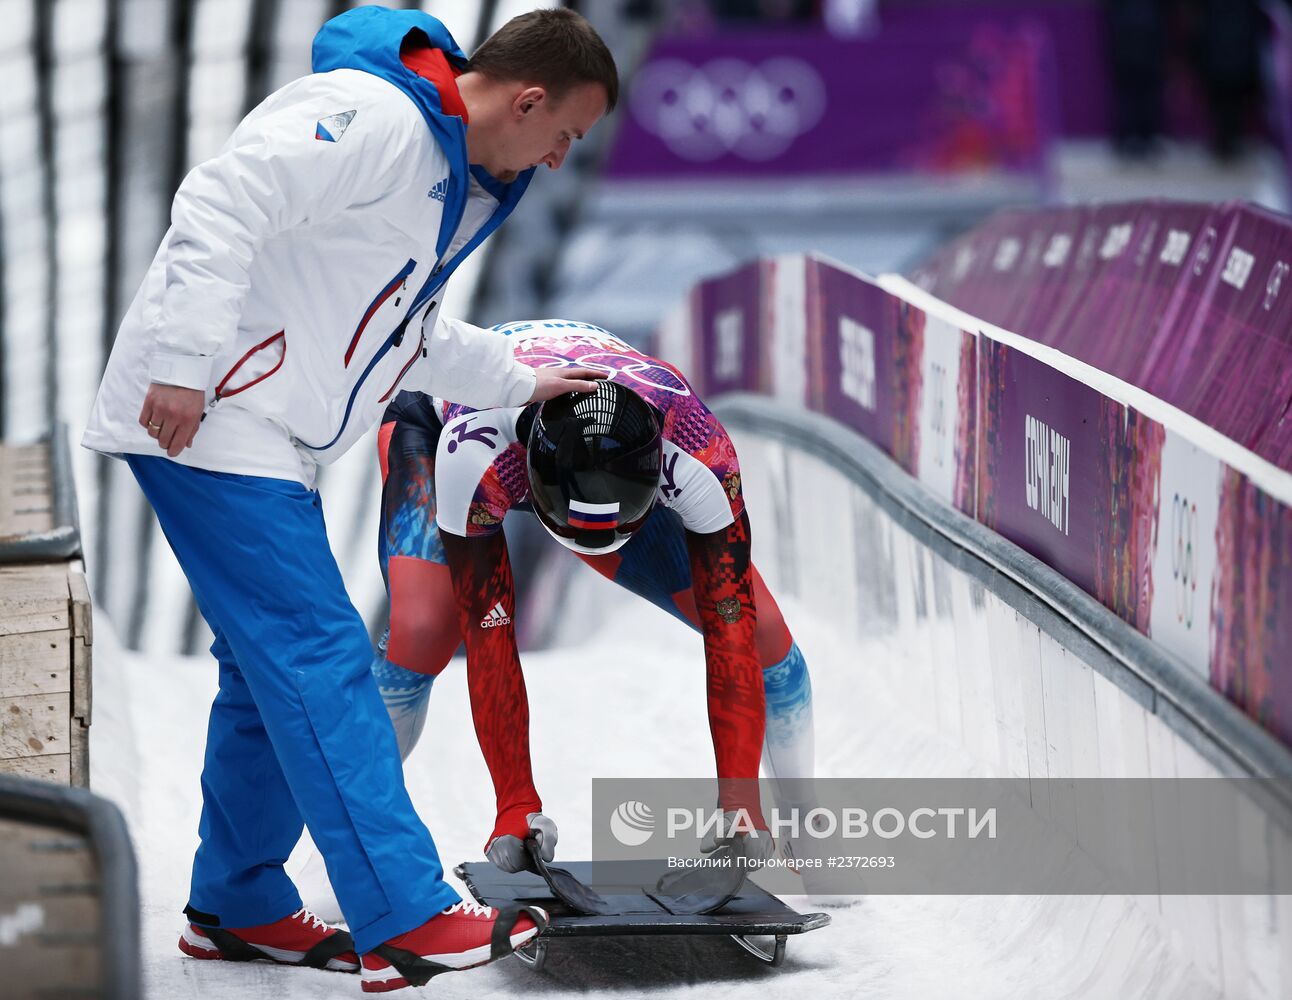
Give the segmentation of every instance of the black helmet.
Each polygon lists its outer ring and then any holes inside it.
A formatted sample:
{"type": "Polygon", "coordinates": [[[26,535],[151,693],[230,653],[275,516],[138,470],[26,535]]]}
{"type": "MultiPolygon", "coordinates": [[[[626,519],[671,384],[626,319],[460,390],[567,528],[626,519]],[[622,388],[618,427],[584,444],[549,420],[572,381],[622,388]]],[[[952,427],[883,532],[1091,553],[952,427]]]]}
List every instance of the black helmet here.
{"type": "Polygon", "coordinates": [[[527,465],[531,505],[540,522],[564,547],[587,554],[605,554],[618,548],[643,524],[653,508],[662,462],[661,425],[653,407],[634,391],[614,381],[601,380],[593,393],[567,393],[538,405],[528,434],[527,465]]]}

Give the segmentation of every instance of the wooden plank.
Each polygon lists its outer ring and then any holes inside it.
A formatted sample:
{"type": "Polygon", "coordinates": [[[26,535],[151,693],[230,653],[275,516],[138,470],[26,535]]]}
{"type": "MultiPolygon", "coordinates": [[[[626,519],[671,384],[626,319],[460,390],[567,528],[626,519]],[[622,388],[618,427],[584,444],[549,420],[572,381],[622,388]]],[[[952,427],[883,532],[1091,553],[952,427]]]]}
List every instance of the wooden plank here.
{"type": "Polygon", "coordinates": [[[0,636],[56,630],[67,631],[70,626],[70,608],[66,564],[59,563],[50,565],[29,565],[0,567],[0,636]]]}
{"type": "Polygon", "coordinates": [[[100,875],[93,850],[86,837],[36,823],[0,819],[0,868],[6,875],[0,882],[0,912],[5,913],[13,947],[5,948],[4,996],[17,998],[82,995],[102,976],[102,915],[100,875]]]}
{"type": "Polygon", "coordinates": [[[95,857],[88,840],[81,836],[32,822],[0,818],[0,844],[4,844],[3,851],[5,878],[0,893],[0,900],[10,904],[30,898],[77,895],[88,892],[92,895],[97,893],[99,876],[96,868],[95,857]]]}
{"type": "Polygon", "coordinates": [[[66,753],[27,757],[0,759],[0,773],[37,780],[41,780],[64,785],[71,783],[71,755],[66,753]]]}
{"type": "Polygon", "coordinates": [[[87,583],[82,564],[75,560],[68,568],[68,583],[71,605],[71,638],[72,702],[72,716],[84,726],[90,725],[92,710],[92,654],[93,632],[92,607],[87,583]]]}
{"type": "Polygon", "coordinates": [[[68,780],[71,785],[85,788],[89,788],[89,727],[83,724],[75,718],[70,719],[69,738],[70,750],[69,757],[68,780]]]}
{"type": "Polygon", "coordinates": [[[65,754],[70,752],[69,736],[70,694],[51,694],[16,697],[0,702],[0,758],[40,756],[47,754],[65,754]]]}
{"type": "MultiPolygon", "coordinates": [[[[73,997],[91,999],[102,995],[97,989],[86,985],[101,982],[101,947],[96,934],[82,934],[77,937],[84,943],[65,943],[55,946],[42,944],[36,948],[19,947],[6,950],[5,977],[15,991],[4,993],[6,1000],[47,1000],[52,997],[73,997]]],[[[60,932],[57,940],[62,941],[69,932],[60,932]]],[[[46,921],[48,907],[44,907],[46,921]]]]}
{"type": "Polygon", "coordinates": [[[19,564],[0,566],[0,577],[6,581],[6,588],[13,589],[22,588],[23,592],[30,591],[32,595],[46,598],[66,598],[67,590],[66,578],[67,564],[63,562],[49,563],[19,564]]]}
{"type": "Polygon", "coordinates": [[[38,922],[38,929],[19,936],[19,946],[5,949],[5,1000],[46,1000],[53,997],[96,997],[101,995],[96,987],[101,982],[104,944],[100,928],[102,911],[99,901],[92,897],[79,896],[70,898],[52,897],[28,901],[23,905],[26,928],[38,922]]]}
{"type": "Polygon", "coordinates": [[[47,443],[17,448],[0,446],[0,538],[16,537],[38,531],[48,531],[53,527],[52,504],[52,478],[47,443]]]}
{"type": "Polygon", "coordinates": [[[0,699],[23,695],[72,691],[72,657],[67,634],[57,631],[40,632],[0,636],[0,699]]]}
{"type": "Polygon", "coordinates": [[[9,486],[16,478],[15,459],[14,449],[0,445],[0,534],[4,533],[11,513],[12,505],[11,492],[9,486]]]}

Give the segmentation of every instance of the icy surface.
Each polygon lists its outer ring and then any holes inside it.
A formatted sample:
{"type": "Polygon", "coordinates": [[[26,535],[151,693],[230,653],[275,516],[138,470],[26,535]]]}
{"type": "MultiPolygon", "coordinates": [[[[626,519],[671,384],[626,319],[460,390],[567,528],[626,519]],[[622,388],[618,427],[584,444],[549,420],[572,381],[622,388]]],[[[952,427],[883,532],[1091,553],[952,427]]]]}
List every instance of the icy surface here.
{"type": "MultiPolygon", "coordinates": [[[[1195,971],[1179,943],[1168,942],[1129,897],[871,897],[831,912],[833,925],[789,941],[788,958],[781,970],[764,969],[726,938],[620,938],[588,943],[554,942],[545,971],[536,974],[511,958],[487,968],[436,978],[422,995],[448,998],[535,994],[548,997],[647,996],[795,998],[862,997],[872,1000],[941,998],[1212,997],[1218,995],[1195,971]]],[[[207,963],[186,959],[176,950],[196,834],[202,739],[217,672],[208,658],[150,659],[116,650],[109,622],[96,622],[96,684],[92,755],[94,790],[118,801],[129,821],[140,863],[145,974],[149,998],[305,999],[361,996],[354,976],[257,964],[207,963]]],[[[655,609],[626,597],[588,571],[569,596],[590,626],[561,649],[526,656],[535,775],[548,812],[561,827],[559,858],[578,859],[588,855],[589,778],[620,776],[702,776],[712,759],[704,710],[703,657],[698,638],[655,609]]],[[[808,658],[815,691],[819,772],[825,776],[967,775],[966,753],[916,726],[886,690],[882,677],[903,667],[904,650],[879,642],[858,648],[804,609],[786,603],[785,612],[808,658]]],[[[493,796],[470,722],[463,664],[455,661],[436,683],[425,735],[405,768],[414,801],[434,834],[446,867],[477,858],[492,821],[493,796]]],[[[300,885],[307,901],[326,893],[318,884],[300,885]]],[[[805,898],[789,898],[800,910],[811,905],[805,898]]]]}

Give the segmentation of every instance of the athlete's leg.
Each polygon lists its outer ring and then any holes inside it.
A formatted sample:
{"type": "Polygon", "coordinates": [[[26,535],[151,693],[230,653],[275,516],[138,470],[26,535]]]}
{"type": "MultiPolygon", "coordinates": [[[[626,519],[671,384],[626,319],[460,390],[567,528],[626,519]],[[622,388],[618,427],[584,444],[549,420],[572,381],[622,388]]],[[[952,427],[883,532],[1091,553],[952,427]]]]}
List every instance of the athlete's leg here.
{"type": "Polygon", "coordinates": [[[439,430],[438,421],[424,408],[406,408],[404,418],[384,423],[378,437],[383,476],[382,512],[379,539],[379,557],[390,601],[390,624],[374,652],[372,672],[395,729],[401,757],[406,758],[421,735],[433,678],[443,670],[461,642],[453,592],[435,519],[434,461],[439,430]]]}
{"type": "Polygon", "coordinates": [[[763,762],[764,770],[778,782],[778,798],[784,804],[787,800],[804,798],[792,785],[795,779],[811,779],[814,775],[814,736],[811,683],[804,656],[787,628],[778,605],[755,566],[753,573],[758,624],[756,640],[763,669],[766,709],[766,722],[763,762]]]}

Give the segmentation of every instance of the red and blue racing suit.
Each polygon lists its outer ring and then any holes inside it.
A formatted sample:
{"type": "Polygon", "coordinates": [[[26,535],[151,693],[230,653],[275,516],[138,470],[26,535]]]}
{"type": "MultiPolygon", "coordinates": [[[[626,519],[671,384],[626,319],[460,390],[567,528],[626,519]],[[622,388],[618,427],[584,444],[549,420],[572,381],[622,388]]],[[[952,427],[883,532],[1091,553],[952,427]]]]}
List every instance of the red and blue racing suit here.
{"type": "MultiPolygon", "coordinates": [[[[525,835],[527,814],[543,810],[530,765],[527,700],[514,631],[514,586],[502,523],[509,510],[528,506],[524,445],[531,414],[523,408],[479,411],[416,393],[401,393],[387,411],[378,440],[384,485],[379,550],[391,604],[390,628],[373,666],[406,757],[420,731],[431,682],[465,639],[470,693],[476,730],[496,789],[498,810],[494,835],[525,835]]],[[[535,367],[578,366],[594,368],[634,389],[659,411],[663,434],[663,466],[655,510],[641,529],[616,553],[579,557],[610,579],[662,608],[704,634],[708,707],[723,809],[743,808],[762,825],[756,786],[761,753],[774,778],[809,778],[812,770],[811,693],[806,667],[775,602],[751,561],[749,519],[744,507],[737,454],[726,431],[676,368],[638,352],[611,334],[586,324],[551,320],[498,327],[514,338],[516,358],[535,367]]]]}

